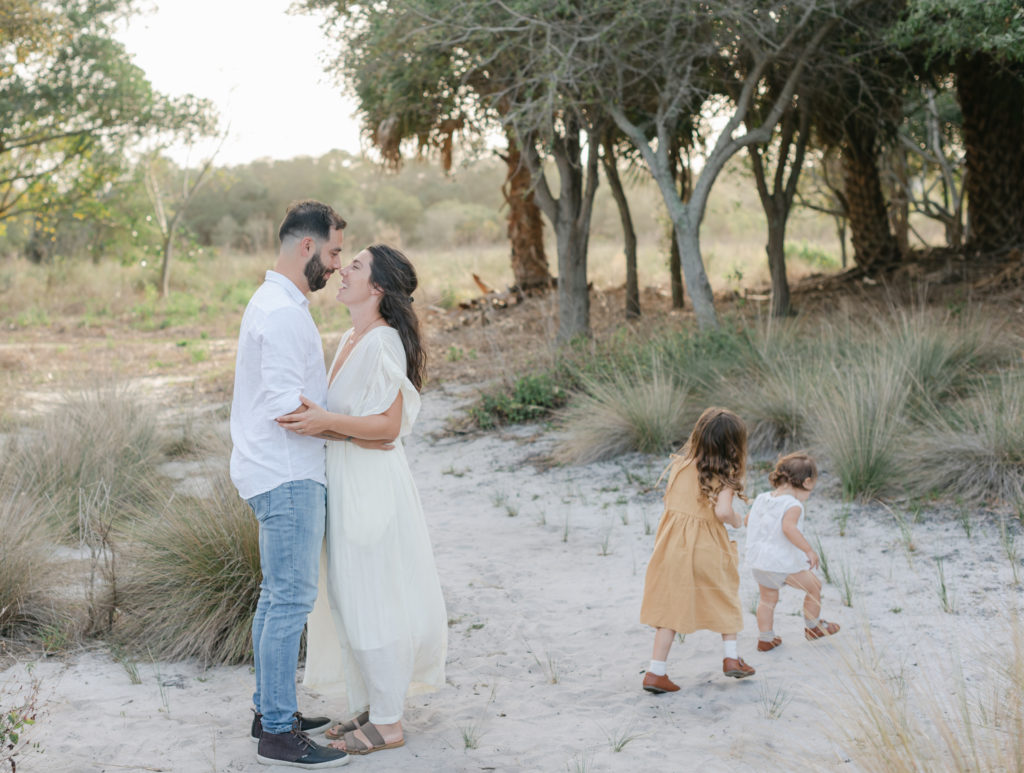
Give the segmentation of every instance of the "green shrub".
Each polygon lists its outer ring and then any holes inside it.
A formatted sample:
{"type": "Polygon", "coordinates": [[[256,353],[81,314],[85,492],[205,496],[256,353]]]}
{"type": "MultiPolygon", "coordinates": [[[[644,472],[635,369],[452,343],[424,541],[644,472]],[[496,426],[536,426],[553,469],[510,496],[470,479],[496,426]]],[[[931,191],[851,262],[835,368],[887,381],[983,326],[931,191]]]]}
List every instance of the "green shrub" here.
{"type": "Polygon", "coordinates": [[[237,664],[251,659],[251,623],[259,595],[260,571],[257,523],[248,505],[240,499],[225,468],[209,471],[210,490],[206,497],[172,496],[159,508],[137,519],[120,596],[124,613],[120,634],[129,648],[165,659],[197,658],[206,664],[237,664]]]}
{"type": "Polygon", "coordinates": [[[502,424],[536,421],[546,418],[554,410],[565,404],[569,393],[549,374],[534,374],[520,377],[511,385],[511,389],[503,386],[483,392],[477,402],[468,409],[469,418],[479,429],[490,429],[502,424]]]}

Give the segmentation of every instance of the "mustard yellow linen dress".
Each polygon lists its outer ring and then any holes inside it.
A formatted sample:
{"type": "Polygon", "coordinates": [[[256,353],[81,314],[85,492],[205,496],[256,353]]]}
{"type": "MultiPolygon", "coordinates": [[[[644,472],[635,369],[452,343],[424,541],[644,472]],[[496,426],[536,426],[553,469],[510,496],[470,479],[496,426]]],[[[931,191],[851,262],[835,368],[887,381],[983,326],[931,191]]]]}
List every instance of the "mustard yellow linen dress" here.
{"type": "Polygon", "coordinates": [[[696,464],[690,459],[673,456],[665,496],[665,509],[657,531],[654,550],[647,568],[640,622],[659,628],[667,628],[683,634],[705,629],[724,634],[734,634],[742,630],[742,613],[739,597],[738,553],[736,543],[729,539],[725,526],[714,514],[713,506],[701,498],[696,464]]]}

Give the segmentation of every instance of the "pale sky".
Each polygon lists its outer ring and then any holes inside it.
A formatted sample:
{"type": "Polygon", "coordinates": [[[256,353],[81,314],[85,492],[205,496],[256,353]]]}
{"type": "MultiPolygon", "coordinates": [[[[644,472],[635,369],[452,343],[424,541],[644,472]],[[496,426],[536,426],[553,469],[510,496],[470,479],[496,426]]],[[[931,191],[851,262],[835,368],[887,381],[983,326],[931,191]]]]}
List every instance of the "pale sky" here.
{"type": "MultiPolygon", "coordinates": [[[[323,70],[322,63],[330,43],[319,28],[319,19],[310,15],[288,15],[292,0],[152,0],[138,4],[140,9],[118,36],[157,90],[174,96],[189,93],[210,99],[218,108],[223,126],[230,120],[230,134],[215,162],[219,165],[241,164],[260,158],[286,159],[302,155],[319,156],[334,148],[359,153],[359,121],[353,114],[353,106],[323,70]]],[[[169,153],[179,163],[196,163],[209,155],[213,147],[208,143],[191,149],[176,146],[169,153]]]]}

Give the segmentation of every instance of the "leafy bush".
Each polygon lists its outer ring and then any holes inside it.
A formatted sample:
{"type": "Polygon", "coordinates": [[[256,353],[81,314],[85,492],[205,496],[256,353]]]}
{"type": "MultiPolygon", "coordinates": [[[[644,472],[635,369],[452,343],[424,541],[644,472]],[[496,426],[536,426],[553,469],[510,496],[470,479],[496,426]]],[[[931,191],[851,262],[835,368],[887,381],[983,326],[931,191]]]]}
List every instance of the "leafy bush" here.
{"type": "Polygon", "coordinates": [[[248,505],[239,498],[226,469],[209,471],[210,491],[206,497],[172,496],[160,508],[138,518],[120,598],[125,612],[120,631],[128,647],[162,658],[175,659],[194,657],[208,664],[236,664],[251,659],[250,629],[258,598],[261,579],[257,523],[248,505]]]}
{"type": "Polygon", "coordinates": [[[555,409],[565,404],[568,394],[551,374],[533,374],[520,377],[512,384],[511,391],[502,387],[483,392],[478,402],[469,408],[468,413],[472,422],[481,429],[490,429],[501,424],[535,421],[545,418],[555,409]]]}

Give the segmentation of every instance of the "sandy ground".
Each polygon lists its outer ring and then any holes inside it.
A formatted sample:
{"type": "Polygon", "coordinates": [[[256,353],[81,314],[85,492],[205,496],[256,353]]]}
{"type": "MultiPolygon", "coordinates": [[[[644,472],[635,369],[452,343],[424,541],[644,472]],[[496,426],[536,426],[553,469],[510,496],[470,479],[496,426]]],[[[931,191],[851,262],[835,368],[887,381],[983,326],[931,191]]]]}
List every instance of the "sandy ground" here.
{"type": "MultiPolygon", "coordinates": [[[[433,435],[470,392],[454,387],[429,392],[409,452],[428,518],[450,620],[446,688],[408,701],[405,748],[352,759],[349,771],[630,771],[857,770],[862,746],[843,734],[855,711],[843,687],[852,671],[878,669],[888,682],[956,691],[950,675],[959,666],[968,682],[986,678],[985,653],[1010,641],[1007,610],[1020,607],[1021,593],[992,515],[976,514],[970,539],[951,512],[925,511],[910,527],[911,551],[889,510],[880,505],[849,507],[845,535],[840,537],[838,488],[828,474],[808,505],[807,533],[820,539],[835,576],[847,575],[852,606],[842,605],[840,585],[826,584],[823,615],[844,625],[839,636],[811,644],[802,637],[801,594],[784,590],[774,627],[785,643],[773,653],[756,653],[755,585],[741,562],[741,589],[745,628],[739,639],[740,654],[758,670],[755,677],[738,681],[722,676],[720,638],[702,631],[673,646],[668,673],[683,688],[676,694],[654,696],[640,690],[653,633],[638,621],[644,573],[661,510],[655,482],[665,460],[636,455],[608,463],[545,469],[533,463],[558,437],[540,427],[518,427],[498,434],[437,438],[433,435]],[[955,614],[941,610],[936,558],[941,558],[955,614]],[[781,716],[769,717],[773,696],[784,700],[781,716]]],[[[42,681],[43,712],[31,736],[42,748],[18,762],[22,773],[83,773],[95,771],[263,771],[248,735],[252,678],[249,667],[203,669],[192,663],[139,664],[142,684],[131,684],[125,669],[100,650],[33,664],[42,681]]],[[[299,708],[307,714],[348,715],[343,700],[300,688],[299,708]]],[[[0,682],[25,680],[26,662],[0,673],[0,682]]],[[[751,476],[750,494],[766,489],[764,473],[751,476]]]]}

